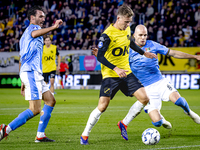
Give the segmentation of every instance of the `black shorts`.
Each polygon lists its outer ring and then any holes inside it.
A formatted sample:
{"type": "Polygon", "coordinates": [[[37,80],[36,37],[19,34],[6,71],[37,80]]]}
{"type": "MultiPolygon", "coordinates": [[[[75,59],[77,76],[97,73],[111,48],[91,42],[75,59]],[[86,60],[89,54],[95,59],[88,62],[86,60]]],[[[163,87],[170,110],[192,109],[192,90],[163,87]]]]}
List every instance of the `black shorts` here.
{"type": "Polygon", "coordinates": [[[52,78],[55,78],[56,72],[57,71],[50,71],[52,72],[44,73],[43,72],[44,81],[48,83],[49,81],[49,75],[51,79],[52,78]]]}
{"type": "Polygon", "coordinates": [[[112,99],[114,97],[118,90],[121,90],[126,96],[130,96],[132,97],[133,95],[139,88],[144,87],[141,82],[137,79],[133,73],[131,73],[125,78],[117,78],[119,77],[113,78],[106,78],[102,80],[102,82],[100,92],[100,97],[103,96],[110,97],[112,99]]]}
{"type": "Polygon", "coordinates": [[[66,72],[60,72],[60,75],[62,79],[63,77],[64,76],[66,72]]]}

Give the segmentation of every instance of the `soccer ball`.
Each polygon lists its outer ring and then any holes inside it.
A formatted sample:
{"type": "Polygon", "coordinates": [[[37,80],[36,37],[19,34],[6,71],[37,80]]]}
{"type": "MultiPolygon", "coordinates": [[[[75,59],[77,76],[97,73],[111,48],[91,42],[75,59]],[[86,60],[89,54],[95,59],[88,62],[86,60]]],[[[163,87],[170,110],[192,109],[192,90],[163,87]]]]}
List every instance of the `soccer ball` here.
{"type": "Polygon", "coordinates": [[[149,145],[153,145],[157,144],[160,140],[160,134],[156,129],[152,128],[149,128],[145,130],[142,134],[142,140],[144,144],[149,145]]]}

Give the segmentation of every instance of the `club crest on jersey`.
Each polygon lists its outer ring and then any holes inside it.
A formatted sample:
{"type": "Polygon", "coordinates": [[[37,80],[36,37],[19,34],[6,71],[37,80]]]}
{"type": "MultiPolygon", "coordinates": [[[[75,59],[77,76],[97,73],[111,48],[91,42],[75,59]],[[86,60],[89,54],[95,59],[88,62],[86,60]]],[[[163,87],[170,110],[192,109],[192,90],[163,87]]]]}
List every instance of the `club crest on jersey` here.
{"type": "Polygon", "coordinates": [[[150,46],[149,48],[145,48],[145,49],[148,53],[150,50],[150,46]]]}
{"type": "Polygon", "coordinates": [[[33,30],[39,29],[35,26],[34,25],[33,30]]]}
{"type": "Polygon", "coordinates": [[[103,42],[101,40],[98,44],[98,48],[101,48],[103,46],[103,42]]]}
{"type": "Polygon", "coordinates": [[[106,94],[110,94],[110,88],[106,87],[104,89],[104,93],[106,94]]]}
{"type": "Polygon", "coordinates": [[[127,39],[130,40],[131,39],[129,35],[127,35],[127,39]]]}

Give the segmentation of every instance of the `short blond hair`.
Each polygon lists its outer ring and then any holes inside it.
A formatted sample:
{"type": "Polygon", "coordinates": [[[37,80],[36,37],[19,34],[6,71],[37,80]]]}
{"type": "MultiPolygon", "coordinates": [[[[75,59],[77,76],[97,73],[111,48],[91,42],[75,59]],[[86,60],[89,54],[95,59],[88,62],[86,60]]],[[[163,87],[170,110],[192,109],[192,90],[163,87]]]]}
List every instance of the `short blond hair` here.
{"type": "Polygon", "coordinates": [[[134,14],[132,10],[128,5],[124,4],[123,5],[119,7],[117,14],[118,15],[129,17],[132,17],[134,14]]]}

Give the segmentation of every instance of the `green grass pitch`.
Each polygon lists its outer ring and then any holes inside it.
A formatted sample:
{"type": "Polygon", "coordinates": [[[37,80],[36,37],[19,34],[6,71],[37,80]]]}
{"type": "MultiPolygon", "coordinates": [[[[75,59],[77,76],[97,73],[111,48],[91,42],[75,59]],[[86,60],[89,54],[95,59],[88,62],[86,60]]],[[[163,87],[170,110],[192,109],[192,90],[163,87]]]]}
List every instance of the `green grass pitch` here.
{"type": "MultiPolygon", "coordinates": [[[[62,150],[66,149],[71,150],[143,150],[170,149],[183,149],[187,150],[200,149],[200,126],[192,121],[189,117],[184,114],[182,109],[176,106],[171,102],[163,102],[163,104],[161,112],[166,119],[166,120],[170,121],[173,127],[169,130],[162,127],[158,128],[153,126],[149,117],[144,111],[131,122],[128,127],[128,132],[129,140],[125,141],[121,136],[118,128],[117,123],[124,118],[132,104],[137,100],[133,97],[126,97],[120,92],[114,97],[106,111],[102,115],[99,121],[95,126],[90,134],[89,141],[90,145],[80,145],[80,135],[82,134],[88,118],[91,112],[98,104],[99,90],[56,90],[55,98],[57,102],[46,130],[46,133],[48,137],[57,141],[53,143],[35,143],[34,141],[36,134],[39,121],[39,115],[33,118],[21,127],[10,133],[6,141],[4,138],[0,143],[0,150],[22,150],[20,149],[29,150],[49,150],[51,149],[62,150]],[[155,128],[160,132],[161,136],[160,142],[156,145],[148,146],[150,145],[144,145],[141,140],[141,135],[143,131],[150,127],[155,128]]],[[[21,112],[28,108],[28,103],[20,94],[20,89],[0,89],[0,123],[8,124],[21,112]]],[[[200,115],[200,90],[179,90],[180,94],[187,100],[192,110],[200,115]]]]}

